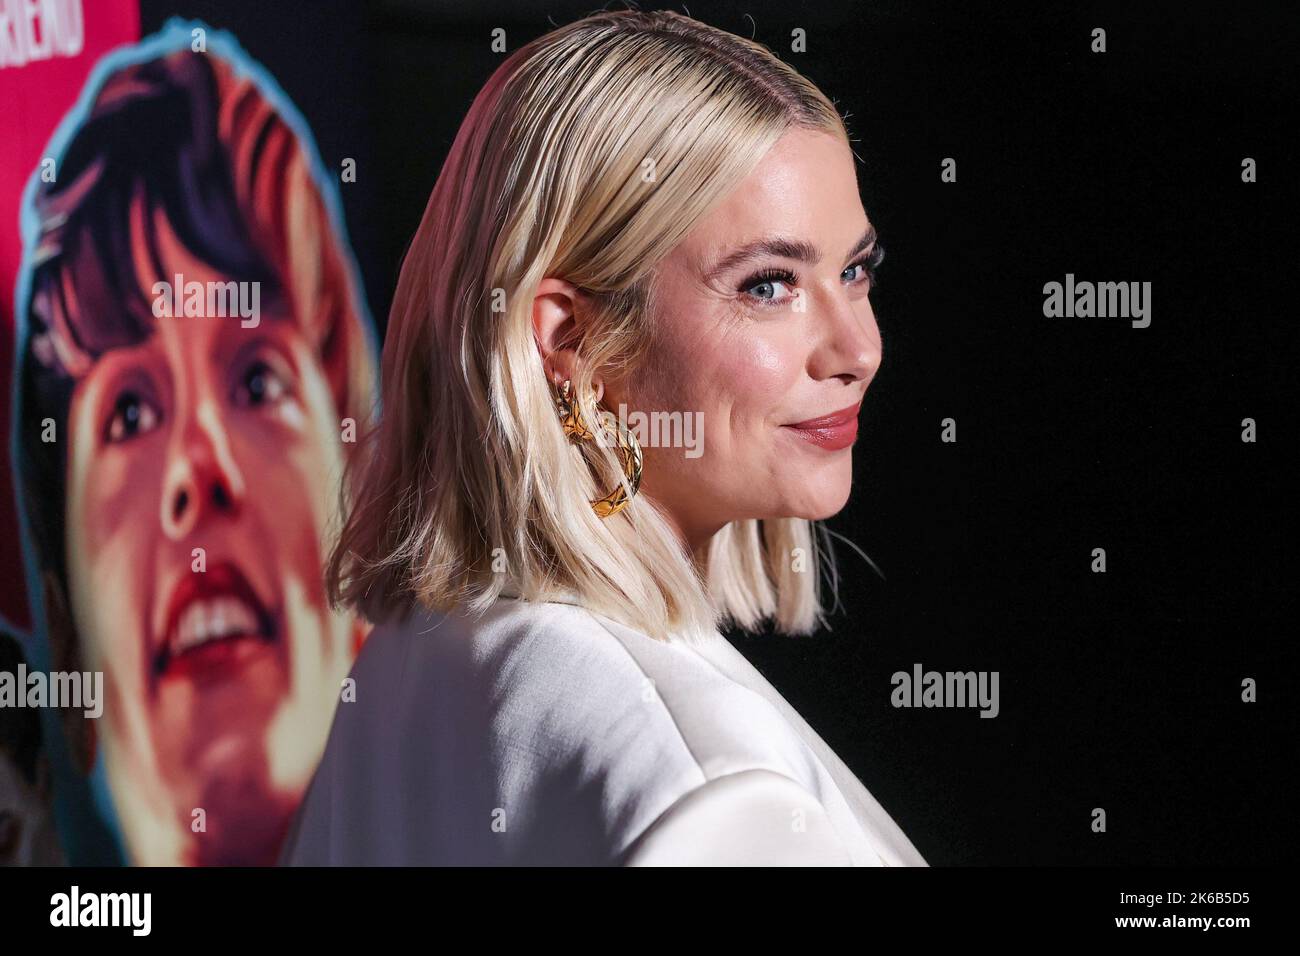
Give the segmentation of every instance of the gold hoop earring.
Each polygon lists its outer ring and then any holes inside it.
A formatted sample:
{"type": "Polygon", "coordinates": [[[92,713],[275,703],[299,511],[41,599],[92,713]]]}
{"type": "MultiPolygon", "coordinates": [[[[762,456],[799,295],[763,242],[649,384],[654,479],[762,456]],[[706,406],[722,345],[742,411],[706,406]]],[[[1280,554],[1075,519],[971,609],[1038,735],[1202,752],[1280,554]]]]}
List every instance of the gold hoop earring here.
{"type": "MultiPolygon", "coordinates": [[[[601,429],[614,438],[628,487],[631,491],[630,496],[621,483],[605,495],[591,502],[594,511],[601,518],[607,518],[623,510],[639,489],[643,463],[641,447],[635,436],[621,425],[613,426],[601,416],[601,429]]],[[[570,381],[566,379],[557,389],[556,402],[564,434],[575,444],[585,441],[595,441],[595,436],[582,415],[579,404],[574,395],[570,381]]]]}

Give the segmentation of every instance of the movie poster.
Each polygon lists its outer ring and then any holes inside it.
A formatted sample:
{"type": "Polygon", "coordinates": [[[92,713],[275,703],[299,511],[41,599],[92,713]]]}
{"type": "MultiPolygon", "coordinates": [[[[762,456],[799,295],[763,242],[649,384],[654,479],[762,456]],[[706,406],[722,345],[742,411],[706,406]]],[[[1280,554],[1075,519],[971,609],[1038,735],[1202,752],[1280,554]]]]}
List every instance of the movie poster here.
{"type": "Polygon", "coordinates": [[[367,632],[365,621],[328,606],[320,573],[335,528],[342,469],[374,410],[377,345],[332,174],[325,171],[308,126],[274,80],[274,64],[253,63],[234,36],[196,21],[173,20],[158,34],[140,38],[135,3],[63,1],[29,6],[41,14],[0,32],[0,99],[3,127],[0,236],[6,459],[0,473],[0,519],[3,529],[0,671],[16,675],[0,691],[13,697],[0,716],[0,863],[271,864],[319,759],[344,680],[367,632]]]}

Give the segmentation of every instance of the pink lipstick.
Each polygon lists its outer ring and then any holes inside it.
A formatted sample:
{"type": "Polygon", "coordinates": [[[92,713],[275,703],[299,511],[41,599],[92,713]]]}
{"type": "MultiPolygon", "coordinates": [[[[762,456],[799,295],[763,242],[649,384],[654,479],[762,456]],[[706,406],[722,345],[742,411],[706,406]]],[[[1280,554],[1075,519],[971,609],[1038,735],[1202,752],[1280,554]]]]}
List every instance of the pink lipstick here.
{"type": "Polygon", "coordinates": [[[792,430],[800,437],[814,444],[831,451],[840,450],[851,446],[857,438],[857,419],[861,404],[860,401],[854,405],[828,415],[797,423],[781,426],[792,430]]]}

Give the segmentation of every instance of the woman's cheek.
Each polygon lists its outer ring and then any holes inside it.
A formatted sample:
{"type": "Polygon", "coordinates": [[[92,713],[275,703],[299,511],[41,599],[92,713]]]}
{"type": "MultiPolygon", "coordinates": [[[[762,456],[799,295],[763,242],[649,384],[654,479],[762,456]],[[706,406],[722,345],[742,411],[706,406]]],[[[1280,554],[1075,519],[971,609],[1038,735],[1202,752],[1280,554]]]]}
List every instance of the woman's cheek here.
{"type": "Polygon", "coordinates": [[[784,398],[797,380],[800,365],[793,345],[780,339],[756,335],[748,338],[732,363],[725,371],[728,380],[744,390],[737,398],[737,405],[750,408],[760,407],[764,409],[772,408],[784,398]]]}

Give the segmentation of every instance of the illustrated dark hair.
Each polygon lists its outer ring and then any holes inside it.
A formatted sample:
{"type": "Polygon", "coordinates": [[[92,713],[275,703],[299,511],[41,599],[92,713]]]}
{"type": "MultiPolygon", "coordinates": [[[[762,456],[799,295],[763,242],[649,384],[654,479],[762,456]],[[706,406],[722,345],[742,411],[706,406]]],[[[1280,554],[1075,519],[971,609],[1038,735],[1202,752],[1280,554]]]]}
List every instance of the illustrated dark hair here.
{"type": "Polygon", "coordinates": [[[89,109],[56,162],[56,182],[39,182],[32,204],[40,226],[29,255],[30,291],[18,308],[28,330],[20,354],[17,402],[20,485],[40,568],[52,570],[67,590],[63,532],[68,441],[64,434],[75,383],[106,351],[144,342],[154,330],[152,280],[167,281],[152,222],[160,214],[189,252],[230,280],[260,282],[262,303],[281,302],[313,330],[341,414],[355,418],[362,429],[369,422],[373,352],[356,306],[358,279],[311,174],[304,145],[254,82],[216,54],[182,50],[111,72],[94,93],[89,109]],[[143,205],[146,222],[133,242],[132,208],[143,205]],[[44,419],[54,420],[57,441],[42,441],[44,419]],[[307,288],[293,273],[299,262],[316,282],[307,288]],[[143,258],[152,265],[153,277],[145,281],[136,269],[143,258]]]}

